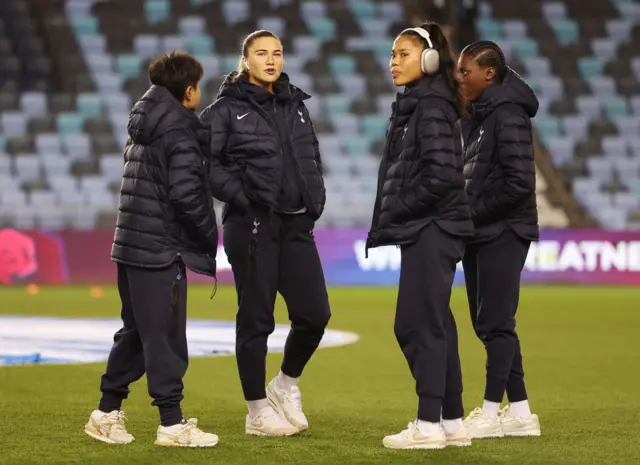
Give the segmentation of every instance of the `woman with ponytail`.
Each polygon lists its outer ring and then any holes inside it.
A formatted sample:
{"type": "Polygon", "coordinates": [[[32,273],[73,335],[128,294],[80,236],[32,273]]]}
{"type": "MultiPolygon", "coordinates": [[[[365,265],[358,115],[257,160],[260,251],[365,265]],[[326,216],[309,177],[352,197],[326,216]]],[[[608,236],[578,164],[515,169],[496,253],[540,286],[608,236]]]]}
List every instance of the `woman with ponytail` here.
{"type": "Polygon", "coordinates": [[[435,23],[425,23],[420,27],[403,30],[395,40],[389,66],[395,85],[404,87],[393,106],[379,173],[377,195],[366,249],[390,244],[401,247],[401,268],[394,331],[415,380],[418,399],[417,418],[401,433],[383,438],[384,447],[399,449],[440,449],[448,446],[467,446],[472,444],[463,426],[462,384],[456,325],[449,303],[457,263],[462,259],[464,239],[474,233],[464,188],[463,166],[460,131],[458,124],[460,105],[458,101],[457,83],[454,78],[455,64],[447,41],[440,26],[435,23]]]}
{"type": "Polygon", "coordinates": [[[248,408],[245,430],[247,434],[262,436],[288,436],[307,429],[309,424],[302,410],[301,395],[297,383],[307,363],[319,345],[330,317],[330,310],[323,272],[313,233],[314,224],[324,209],[325,193],[318,142],[304,101],[311,97],[290,83],[287,75],[283,73],[283,44],[273,32],[262,30],[250,34],[244,41],[238,71],[230,74],[221,86],[217,100],[202,113],[201,119],[211,126],[211,166],[209,179],[214,197],[226,203],[223,215],[223,244],[233,271],[239,305],[236,321],[236,354],[241,383],[248,408]],[[286,303],[292,325],[286,344],[280,372],[265,389],[267,340],[274,329],[274,306],[277,292],[281,293],[286,303]]]}
{"type": "Polygon", "coordinates": [[[525,387],[521,348],[515,326],[515,316],[519,301],[520,279],[531,241],[537,241],[539,236],[535,188],[535,172],[531,120],[537,113],[538,101],[534,92],[518,75],[505,64],[505,58],[499,46],[489,41],[480,41],[463,48],[459,61],[459,77],[464,98],[469,102],[470,117],[464,120],[463,127],[466,188],[476,233],[466,247],[463,264],[471,317],[475,332],[487,349],[486,382],[483,407],[474,410],[464,422],[473,438],[513,436],[540,436],[539,418],[531,413],[525,387]],[[505,391],[511,405],[499,411],[505,391]]]}

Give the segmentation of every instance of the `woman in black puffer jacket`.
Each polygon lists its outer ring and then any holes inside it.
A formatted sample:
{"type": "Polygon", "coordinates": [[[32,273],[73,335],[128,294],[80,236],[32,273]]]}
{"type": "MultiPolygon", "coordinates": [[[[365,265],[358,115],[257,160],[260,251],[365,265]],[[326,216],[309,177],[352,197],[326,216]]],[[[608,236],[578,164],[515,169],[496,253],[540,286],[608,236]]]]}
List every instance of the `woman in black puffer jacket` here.
{"type": "Polygon", "coordinates": [[[513,70],[506,66],[503,53],[495,43],[481,40],[463,49],[459,62],[461,86],[470,107],[471,117],[464,120],[463,125],[466,189],[475,226],[475,237],[467,244],[463,264],[471,317],[475,332],[485,346],[487,354],[487,373],[483,407],[475,409],[464,422],[472,437],[540,436],[539,418],[531,413],[527,399],[520,343],[515,328],[515,316],[519,301],[520,279],[531,241],[538,240],[538,227],[531,119],[537,114],[538,101],[534,92],[513,70]],[[510,403],[509,408],[498,414],[505,390],[510,403]]]}
{"type": "Polygon", "coordinates": [[[395,39],[390,66],[395,86],[406,86],[394,104],[378,180],[378,190],[367,248],[388,245],[400,245],[402,257],[398,298],[395,322],[395,334],[416,381],[416,390],[419,397],[417,420],[400,434],[383,438],[385,447],[439,449],[449,445],[471,445],[463,426],[462,384],[456,325],[449,303],[457,263],[462,259],[464,238],[474,234],[464,187],[463,167],[454,63],[447,40],[438,24],[428,23],[421,27],[405,30],[395,39]]]}
{"type": "Polygon", "coordinates": [[[274,33],[267,31],[256,31],[245,39],[238,72],[232,73],[222,85],[217,100],[202,113],[201,119],[212,127],[210,183],[214,197],[227,203],[223,215],[223,244],[233,271],[239,306],[237,315],[236,354],[242,387],[249,411],[246,421],[246,433],[263,436],[289,436],[309,427],[302,409],[297,380],[322,339],[330,317],[330,311],[323,271],[313,235],[314,224],[324,209],[325,193],[318,142],[304,102],[310,96],[290,83],[286,74],[282,74],[283,58],[282,44],[274,33]],[[267,340],[274,329],[274,306],[277,292],[281,293],[287,305],[292,326],[286,345],[280,373],[265,389],[267,340]]]}

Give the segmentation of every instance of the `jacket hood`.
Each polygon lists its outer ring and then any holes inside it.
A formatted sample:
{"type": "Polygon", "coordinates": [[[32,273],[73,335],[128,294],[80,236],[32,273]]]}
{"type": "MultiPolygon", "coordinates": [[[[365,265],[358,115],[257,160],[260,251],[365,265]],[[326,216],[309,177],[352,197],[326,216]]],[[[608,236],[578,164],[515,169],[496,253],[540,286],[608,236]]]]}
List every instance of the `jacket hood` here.
{"type": "Polygon", "coordinates": [[[139,101],[135,104],[130,113],[128,127],[128,133],[134,143],[146,145],[170,131],[180,129],[188,129],[197,130],[203,128],[203,123],[201,123],[196,114],[182,105],[166,88],[160,86],[152,85],[139,101]]]}
{"type": "Polygon", "coordinates": [[[435,76],[424,76],[416,83],[410,87],[406,87],[404,93],[398,93],[396,102],[393,106],[393,110],[398,110],[400,114],[412,113],[419,100],[430,97],[433,98],[439,98],[450,103],[455,107],[456,97],[456,90],[451,88],[447,82],[444,74],[439,74],[435,76]]]}
{"type": "Polygon", "coordinates": [[[539,107],[539,102],[534,92],[528,84],[514,71],[507,66],[507,71],[503,80],[500,84],[494,84],[486,88],[478,100],[471,105],[472,113],[475,119],[483,119],[501,105],[509,103],[516,104],[522,107],[529,117],[532,118],[536,115],[539,107]]]}
{"type": "MultiPolygon", "coordinates": [[[[262,103],[273,100],[274,94],[261,87],[250,82],[246,76],[241,74],[234,83],[234,79],[237,73],[232,71],[224,80],[217,94],[217,98],[226,97],[234,98],[240,100],[254,100],[258,103],[262,103]]],[[[303,100],[311,97],[300,89],[290,83],[289,77],[286,73],[282,73],[275,84],[274,88],[276,99],[281,100],[303,100]]]]}

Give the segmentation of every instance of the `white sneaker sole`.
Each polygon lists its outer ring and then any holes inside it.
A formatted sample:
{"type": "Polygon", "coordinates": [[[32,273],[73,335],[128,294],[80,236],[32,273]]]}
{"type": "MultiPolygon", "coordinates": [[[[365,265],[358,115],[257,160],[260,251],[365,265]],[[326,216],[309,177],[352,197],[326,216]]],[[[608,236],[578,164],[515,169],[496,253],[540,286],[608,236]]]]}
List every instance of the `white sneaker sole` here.
{"type": "Polygon", "coordinates": [[[441,443],[437,443],[417,444],[409,446],[398,446],[390,444],[386,444],[383,440],[383,444],[385,448],[395,450],[441,450],[446,448],[446,444],[441,443]]]}
{"type": "Polygon", "coordinates": [[[279,403],[275,397],[268,388],[267,390],[267,399],[269,404],[280,416],[288,421],[300,432],[308,430],[309,426],[305,425],[294,424],[291,419],[287,417],[284,410],[279,403]]]}
{"type": "Polygon", "coordinates": [[[472,442],[469,438],[469,440],[464,440],[458,439],[456,440],[446,441],[446,447],[467,447],[472,446],[472,442]]]}
{"type": "Polygon", "coordinates": [[[173,442],[164,442],[155,440],[154,445],[161,447],[178,447],[201,448],[206,448],[215,446],[219,443],[219,439],[214,442],[203,444],[181,444],[173,442]]]}
{"type": "Polygon", "coordinates": [[[524,430],[525,431],[517,431],[505,432],[504,435],[506,437],[540,437],[541,435],[541,431],[539,430],[532,430],[528,431],[524,430]]]}
{"type": "Polygon", "coordinates": [[[245,434],[250,435],[264,437],[287,437],[295,435],[299,433],[299,431],[296,427],[295,431],[287,432],[272,432],[268,433],[261,430],[245,427],[245,434]]]}
{"type": "Polygon", "coordinates": [[[485,439],[498,438],[502,438],[506,435],[505,434],[504,432],[492,432],[488,433],[470,433],[471,438],[474,439],[485,439]]]}
{"type": "Polygon", "coordinates": [[[119,442],[102,435],[101,433],[91,426],[87,424],[85,427],[85,433],[92,438],[105,443],[110,444],[119,444],[126,445],[131,443],[129,442],[119,442]]]}

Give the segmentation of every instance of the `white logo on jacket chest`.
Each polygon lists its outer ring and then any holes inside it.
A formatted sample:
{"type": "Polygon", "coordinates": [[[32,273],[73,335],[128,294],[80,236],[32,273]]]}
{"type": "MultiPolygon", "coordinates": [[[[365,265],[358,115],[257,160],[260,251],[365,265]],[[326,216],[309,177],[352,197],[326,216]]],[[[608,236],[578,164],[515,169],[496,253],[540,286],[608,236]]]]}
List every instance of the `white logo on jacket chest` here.
{"type": "Polygon", "coordinates": [[[241,120],[242,119],[251,113],[249,112],[246,113],[242,115],[237,115],[237,120],[241,120]]]}
{"type": "Polygon", "coordinates": [[[305,118],[304,120],[303,113],[299,110],[297,110],[298,113],[300,117],[301,122],[304,123],[305,123],[305,118]]]}

